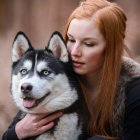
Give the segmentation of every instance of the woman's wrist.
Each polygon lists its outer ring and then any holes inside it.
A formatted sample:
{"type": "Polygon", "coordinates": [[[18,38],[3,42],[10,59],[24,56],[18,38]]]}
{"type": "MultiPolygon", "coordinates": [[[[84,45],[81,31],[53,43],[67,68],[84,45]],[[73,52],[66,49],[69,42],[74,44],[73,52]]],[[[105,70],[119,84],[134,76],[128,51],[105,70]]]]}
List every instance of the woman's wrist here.
{"type": "Polygon", "coordinates": [[[25,138],[23,135],[25,133],[21,132],[23,131],[21,127],[20,126],[20,122],[16,124],[15,128],[15,132],[19,140],[21,140],[25,138]]]}

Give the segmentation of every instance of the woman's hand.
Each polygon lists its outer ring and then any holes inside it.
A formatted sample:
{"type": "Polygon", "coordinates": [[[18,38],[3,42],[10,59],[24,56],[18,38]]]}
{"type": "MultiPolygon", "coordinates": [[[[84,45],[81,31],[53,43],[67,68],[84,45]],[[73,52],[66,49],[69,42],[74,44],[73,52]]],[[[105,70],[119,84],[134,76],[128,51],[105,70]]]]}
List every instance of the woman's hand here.
{"type": "Polygon", "coordinates": [[[62,117],[62,113],[60,112],[58,113],[57,113],[50,115],[47,116],[43,114],[44,115],[32,114],[27,114],[22,120],[17,123],[15,127],[15,131],[19,139],[22,139],[27,138],[32,136],[36,136],[45,132],[51,128],[52,128],[54,124],[53,120],[54,120],[60,117],[61,115],[62,117]]]}

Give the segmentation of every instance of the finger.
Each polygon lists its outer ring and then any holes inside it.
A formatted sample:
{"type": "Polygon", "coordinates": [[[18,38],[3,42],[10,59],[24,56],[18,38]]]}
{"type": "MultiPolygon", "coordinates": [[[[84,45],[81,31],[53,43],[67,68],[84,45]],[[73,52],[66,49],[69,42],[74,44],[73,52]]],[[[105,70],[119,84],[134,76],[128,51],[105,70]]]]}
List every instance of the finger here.
{"type": "Polygon", "coordinates": [[[43,126],[38,130],[38,134],[40,134],[47,131],[53,127],[54,126],[54,122],[51,122],[43,126]]]}
{"type": "Polygon", "coordinates": [[[29,116],[27,117],[31,119],[29,120],[33,120],[34,122],[38,122],[47,116],[47,114],[26,114],[29,116]]]}
{"type": "Polygon", "coordinates": [[[41,120],[40,121],[38,125],[41,126],[42,126],[50,122],[51,122],[56,119],[62,116],[62,112],[57,112],[59,113],[52,114],[49,116],[48,116],[41,120]]]}

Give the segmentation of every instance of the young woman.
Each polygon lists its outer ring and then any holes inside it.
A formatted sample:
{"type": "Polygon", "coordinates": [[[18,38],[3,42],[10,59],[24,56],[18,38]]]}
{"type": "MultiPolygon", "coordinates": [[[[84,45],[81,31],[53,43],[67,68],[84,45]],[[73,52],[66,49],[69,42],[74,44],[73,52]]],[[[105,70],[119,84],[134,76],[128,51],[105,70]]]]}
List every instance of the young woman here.
{"type": "MultiPolygon", "coordinates": [[[[79,6],[73,11],[66,25],[64,33],[64,37],[67,43],[67,47],[71,57],[74,70],[79,77],[83,91],[86,101],[89,113],[89,122],[87,125],[87,133],[91,136],[90,140],[99,140],[103,139],[110,140],[139,140],[140,138],[140,70],[140,65],[129,58],[123,57],[123,53],[125,48],[124,42],[126,26],[126,17],[123,11],[119,6],[114,3],[109,2],[105,0],[87,0],[82,2],[81,2],[79,6]]],[[[34,116],[29,114],[22,120],[18,122],[12,130],[15,131],[15,136],[20,139],[24,139],[28,137],[37,135],[53,127],[53,120],[62,115],[61,112],[60,114],[56,114],[44,118],[44,116],[34,116]],[[37,129],[29,127],[34,125],[34,124],[38,124],[37,129]],[[26,130],[24,127],[24,123],[26,123],[26,130]],[[46,122],[51,122],[46,126],[46,122]]],[[[11,139],[8,136],[12,133],[8,128],[3,137],[3,140],[7,138],[11,139]]]]}

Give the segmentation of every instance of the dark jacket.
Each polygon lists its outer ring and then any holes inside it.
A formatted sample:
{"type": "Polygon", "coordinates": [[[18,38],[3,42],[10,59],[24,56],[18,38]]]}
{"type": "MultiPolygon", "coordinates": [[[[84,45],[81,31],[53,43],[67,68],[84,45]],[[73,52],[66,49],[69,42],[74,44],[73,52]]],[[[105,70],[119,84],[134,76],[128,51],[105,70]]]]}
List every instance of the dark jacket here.
{"type": "MultiPolygon", "coordinates": [[[[129,58],[124,57],[124,58],[121,70],[120,78],[118,84],[117,95],[115,99],[114,105],[113,116],[113,136],[117,136],[119,139],[120,140],[124,139],[126,140],[130,140],[126,133],[127,132],[129,133],[129,131],[134,131],[134,133],[138,133],[136,129],[135,131],[136,124],[134,123],[139,123],[140,121],[136,120],[137,121],[132,123],[130,126],[130,123],[135,120],[133,120],[135,117],[134,113],[133,115],[133,110],[135,110],[137,112],[137,120],[140,116],[140,109],[139,110],[132,105],[137,104],[138,104],[140,108],[140,64],[136,62],[129,58]],[[130,105],[131,104],[132,110],[130,111],[129,109],[130,105]],[[138,89],[135,91],[131,90],[133,89],[138,89]],[[136,98],[136,100],[132,101],[133,100],[133,98],[136,98]],[[129,118],[130,115],[131,117],[131,119],[127,119],[129,118]],[[139,84],[134,84],[137,82],[139,84]],[[133,97],[134,94],[136,97],[133,97]],[[128,111],[128,109],[129,110],[129,114],[128,111]],[[133,96],[131,97],[129,96],[133,96]],[[128,100],[129,98],[129,102],[128,100]],[[132,103],[130,102],[134,102],[132,103]],[[130,120],[131,122],[129,122],[130,120]],[[126,126],[127,124],[127,127],[126,126]],[[127,128],[127,131],[126,130],[127,128]]],[[[133,138],[133,139],[138,140],[140,139],[140,133],[138,139],[133,138]]],[[[140,123],[139,125],[138,126],[140,131],[140,123]]]]}

